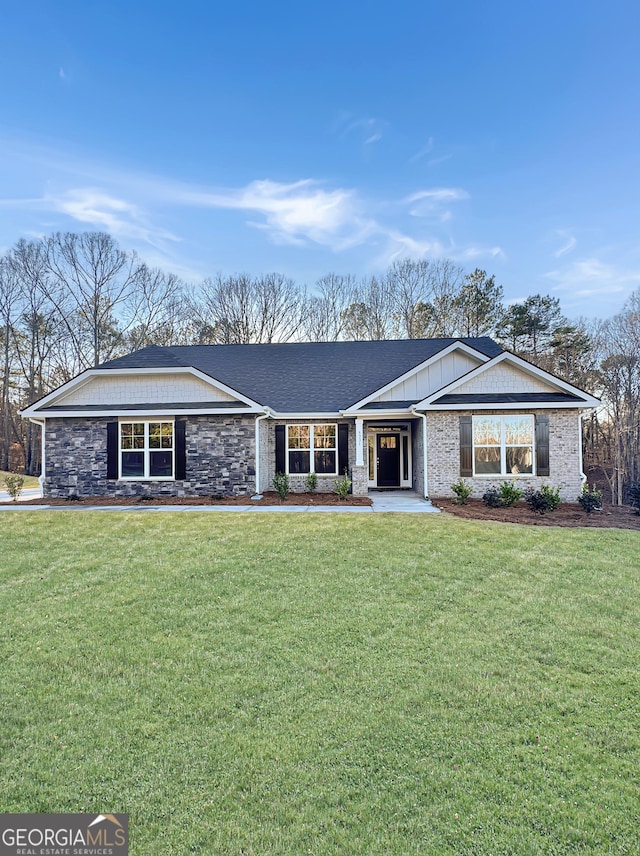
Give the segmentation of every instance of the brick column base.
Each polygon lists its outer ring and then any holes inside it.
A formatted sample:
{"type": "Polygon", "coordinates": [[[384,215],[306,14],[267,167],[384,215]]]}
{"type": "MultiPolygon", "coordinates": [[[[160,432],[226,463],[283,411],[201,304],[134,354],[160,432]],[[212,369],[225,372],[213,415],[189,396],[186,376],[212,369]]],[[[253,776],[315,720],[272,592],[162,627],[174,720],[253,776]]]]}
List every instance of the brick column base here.
{"type": "Polygon", "coordinates": [[[352,494],[355,496],[366,496],[368,493],[368,471],[366,466],[353,466],[351,471],[352,487],[352,494]]]}

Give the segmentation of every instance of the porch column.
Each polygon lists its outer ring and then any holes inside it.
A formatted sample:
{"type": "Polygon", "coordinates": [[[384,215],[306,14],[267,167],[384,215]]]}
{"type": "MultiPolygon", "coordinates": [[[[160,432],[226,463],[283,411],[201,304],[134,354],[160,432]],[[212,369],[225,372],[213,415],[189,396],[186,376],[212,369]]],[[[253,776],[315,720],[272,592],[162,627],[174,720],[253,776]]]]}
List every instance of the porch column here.
{"type": "Polygon", "coordinates": [[[364,466],[364,460],[363,427],[364,420],[361,418],[355,418],[356,456],[355,466],[364,466]]]}

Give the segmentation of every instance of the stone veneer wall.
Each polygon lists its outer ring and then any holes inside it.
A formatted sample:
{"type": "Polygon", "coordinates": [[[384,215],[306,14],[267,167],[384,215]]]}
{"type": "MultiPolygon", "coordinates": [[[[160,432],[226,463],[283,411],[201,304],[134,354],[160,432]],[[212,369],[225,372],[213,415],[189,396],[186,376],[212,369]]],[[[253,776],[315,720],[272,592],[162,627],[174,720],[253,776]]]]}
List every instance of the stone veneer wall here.
{"type": "Polygon", "coordinates": [[[107,481],[107,422],[112,420],[92,418],[47,419],[45,439],[46,461],[44,496],[54,497],[83,496],[130,496],[145,495],[194,496],[218,494],[225,495],[251,495],[255,490],[255,418],[246,416],[186,416],[186,479],[178,481],[107,481]]]}
{"type": "MultiPolygon", "coordinates": [[[[519,413],[541,413],[549,415],[549,453],[550,473],[548,477],[515,476],[519,487],[524,488],[531,486],[537,489],[544,483],[560,488],[562,500],[571,502],[575,501],[582,488],[580,465],[581,459],[579,420],[577,411],[570,409],[509,411],[510,416],[519,413]]],[[[450,485],[460,478],[459,418],[461,413],[457,411],[440,411],[427,413],[428,491],[430,498],[453,497],[450,485]]],[[[480,498],[491,484],[499,485],[504,479],[510,480],[515,477],[494,476],[465,477],[465,481],[473,486],[473,497],[480,498]]],[[[504,415],[505,411],[481,411],[482,415],[496,414],[504,415]]],[[[475,411],[466,412],[475,415],[475,411]]]]}

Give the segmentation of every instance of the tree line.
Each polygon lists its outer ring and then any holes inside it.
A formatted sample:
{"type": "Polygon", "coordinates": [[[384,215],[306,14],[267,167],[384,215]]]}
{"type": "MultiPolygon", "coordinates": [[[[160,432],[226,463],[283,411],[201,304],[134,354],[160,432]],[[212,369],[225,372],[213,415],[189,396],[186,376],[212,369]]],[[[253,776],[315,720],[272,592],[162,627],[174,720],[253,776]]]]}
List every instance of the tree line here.
{"type": "Polygon", "coordinates": [[[623,503],[628,485],[640,481],[640,289],[634,293],[617,316],[606,320],[567,319],[557,298],[536,293],[515,304],[505,305],[503,288],[484,270],[467,271],[450,260],[398,260],[379,276],[362,277],[329,273],[309,288],[279,273],[218,275],[197,284],[185,283],[173,274],[147,265],[133,252],[124,251],[108,233],[56,233],[38,240],[21,240],[0,259],[0,405],[0,469],[23,467],[28,474],[40,471],[39,428],[19,418],[18,411],[85,369],[150,344],[229,344],[409,338],[493,336],[502,346],[603,399],[603,405],[585,425],[585,454],[588,465],[601,467],[615,502],[623,503]]]}

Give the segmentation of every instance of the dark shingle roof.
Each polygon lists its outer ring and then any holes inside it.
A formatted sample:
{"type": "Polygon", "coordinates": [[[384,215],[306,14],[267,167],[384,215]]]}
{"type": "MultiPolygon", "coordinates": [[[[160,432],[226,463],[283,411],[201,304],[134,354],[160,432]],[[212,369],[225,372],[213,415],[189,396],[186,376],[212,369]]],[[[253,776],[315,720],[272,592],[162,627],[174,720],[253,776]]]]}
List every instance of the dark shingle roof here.
{"type": "Polygon", "coordinates": [[[489,357],[497,356],[503,350],[489,337],[458,339],[453,338],[350,342],[239,345],[202,345],[166,347],[150,346],[127,356],[104,363],[99,369],[130,368],[193,367],[262,405],[280,412],[336,412],[346,408],[389,383],[457,341],[461,341],[489,357]]]}

